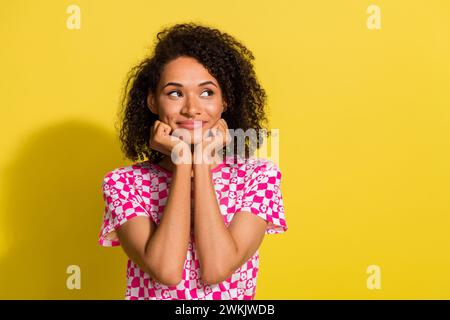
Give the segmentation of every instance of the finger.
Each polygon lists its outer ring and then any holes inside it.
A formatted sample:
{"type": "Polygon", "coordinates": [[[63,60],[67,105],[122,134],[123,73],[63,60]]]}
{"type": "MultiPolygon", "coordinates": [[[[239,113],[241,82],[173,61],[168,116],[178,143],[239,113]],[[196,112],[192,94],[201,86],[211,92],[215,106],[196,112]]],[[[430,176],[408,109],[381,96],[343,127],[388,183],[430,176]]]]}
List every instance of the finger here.
{"type": "Polygon", "coordinates": [[[215,129],[215,136],[219,136],[219,138],[222,134],[222,131],[220,127],[219,127],[215,129]]]}
{"type": "Polygon", "coordinates": [[[215,127],[211,127],[208,131],[208,133],[207,137],[213,137],[214,139],[215,135],[216,129],[215,127]]]}
{"type": "Polygon", "coordinates": [[[219,125],[221,122],[222,118],[219,118],[215,123],[213,127],[215,127],[219,126],[219,125]]]}
{"type": "Polygon", "coordinates": [[[169,135],[172,130],[170,126],[162,122],[160,122],[157,131],[158,129],[158,133],[162,135],[169,135]]]}
{"type": "Polygon", "coordinates": [[[152,133],[156,133],[157,130],[160,124],[160,123],[157,119],[153,124],[152,129],[152,133]]]}
{"type": "Polygon", "coordinates": [[[227,129],[226,140],[226,144],[228,145],[232,140],[232,139],[231,135],[227,129]]]}
{"type": "Polygon", "coordinates": [[[226,144],[228,144],[231,140],[231,136],[229,132],[229,130],[226,124],[226,122],[222,122],[221,127],[221,133],[222,141],[226,144]]]}
{"type": "Polygon", "coordinates": [[[222,130],[223,125],[220,120],[221,119],[219,119],[212,128],[216,129],[215,130],[219,129],[217,130],[222,130]]]}
{"type": "Polygon", "coordinates": [[[218,125],[217,121],[212,127],[208,129],[209,133],[208,131],[208,136],[215,136],[215,133],[218,126],[218,125]]]}
{"type": "Polygon", "coordinates": [[[169,124],[165,123],[166,122],[159,121],[160,125],[163,127],[169,127],[170,128],[169,124]]]}
{"type": "Polygon", "coordinates": [[[211,128],[211,129],[215,129],[218,128],[219,124],[217,121],[211,128]]]}
{"type": "Polygon", "coordinates": [[[226,120],[222,118],[222,122],[226,130],[227,128],[228,130],[228,126],[226,121],[224,121],[226,120]]]}
{"type": "Polygon", "coordinates": [[[220,123],[224,128],[228,128],[226,121],[222,118],[220,119],[220,123]]]}
{"type": "Polygon", "coordinates": [[[221,134],[224,135],[226,134],[227,130],[227,129],[224,123],[222,122],[220,122],[218,126],[218,128],[221,134]]]}
{"type": "Polygon", "coordinates": [[[170,134],[172,130],[172,127],[169,125],[163,122],[161,122],[162,127],[163,125],[164,131],[165,133],[170,134]]]}

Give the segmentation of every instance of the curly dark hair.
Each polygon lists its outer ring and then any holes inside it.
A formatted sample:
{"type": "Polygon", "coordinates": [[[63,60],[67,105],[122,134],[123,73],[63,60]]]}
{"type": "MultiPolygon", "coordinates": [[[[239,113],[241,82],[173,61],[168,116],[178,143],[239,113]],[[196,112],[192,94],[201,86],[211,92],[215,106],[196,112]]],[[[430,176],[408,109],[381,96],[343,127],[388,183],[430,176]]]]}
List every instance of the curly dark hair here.
{"type": "Polygon", "coordinates": [[[221,117],[227,122],[229,129],[254,129],[256,133],[256,139],[246,136],[244,152],[237,150],[235,141],[226,147],[234,146],[234,155],[238,154],[247,158],[263,143],[264,137],[271,136],[267,126],[267,119],[264,108],[267,100],[266,93],[257,80],[252,63],[254,57],[251,51],[229,34],[221,32],[217,29],[191,22],[167,27],[158,32],[155,40],[156,44],[152,54],[130,70],[128,74],[121,102],[122,107],[119,114],[121,148],[127,158],[133,161],[147,159],[157,164],[165,155],[149,147],[150,129],[159,116],[150,111],[147,105],[148,92],[155,93],[163,67],[172,60],[181,56],[185,56],[194,58],[205,67],[212,76],[218,81],[223,93],[223,98],[227,107],[221,117]]]}

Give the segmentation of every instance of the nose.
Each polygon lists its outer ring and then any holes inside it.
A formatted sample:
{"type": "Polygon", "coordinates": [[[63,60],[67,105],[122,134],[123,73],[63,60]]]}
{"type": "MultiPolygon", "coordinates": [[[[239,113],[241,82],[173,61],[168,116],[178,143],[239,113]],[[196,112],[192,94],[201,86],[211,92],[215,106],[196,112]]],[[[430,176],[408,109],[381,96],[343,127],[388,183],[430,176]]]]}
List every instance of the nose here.
{"type": "Polygon", "coordinates": [[[185,100],[185,102],[181,111],[182,114],[190,118],[195,118],[196,116],[201,114],[201,108],[200,103],[198,103],[195,99],[191,97],[187,97],[185,100]]]}

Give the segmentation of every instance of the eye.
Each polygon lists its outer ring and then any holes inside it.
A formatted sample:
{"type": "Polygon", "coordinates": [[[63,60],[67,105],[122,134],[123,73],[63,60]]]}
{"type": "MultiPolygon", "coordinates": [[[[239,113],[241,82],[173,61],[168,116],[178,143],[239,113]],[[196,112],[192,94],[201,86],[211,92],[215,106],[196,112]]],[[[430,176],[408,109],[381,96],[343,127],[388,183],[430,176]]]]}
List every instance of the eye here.
{"type": "Polygon", "coordinates": [[[170,91],[168,94],[169,96],[173,96],[172,93],[182,94],[181,93],[180,91],[172,90],[174,91],[170,91]]]}
{"type": "Polygon", "coordinates": [[[211,90],[206,90],[202,92],[202,94],[203,96],[203,93],[208,92],[211,94],[209,96],[213,95],[215,93],[211,90]]]}

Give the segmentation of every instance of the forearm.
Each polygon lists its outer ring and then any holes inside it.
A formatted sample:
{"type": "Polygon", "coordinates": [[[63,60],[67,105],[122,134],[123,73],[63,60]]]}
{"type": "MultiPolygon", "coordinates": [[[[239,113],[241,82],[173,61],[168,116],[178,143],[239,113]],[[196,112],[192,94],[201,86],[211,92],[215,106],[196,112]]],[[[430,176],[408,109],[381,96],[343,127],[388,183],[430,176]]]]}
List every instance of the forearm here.
{"type": "Polygon", "coordinates": [[[180,165],[175,166],[172,177],[172,181],[167,202],[165,206],[161,220],[155,232],[146,245],[145,252],[146,258],[152,269],[166,272],[170,274],[182,272],[187,252],[190,233],[190,205],[191,183],[191,165],[180,165]]]}
{"type": "Polygon", "coordinates": [[[231,234],[224,223],[217,200],[212,179],[212,174],[208,165],[204,164],[194,164],[194,201],[195,205],[194,214],[194,229],[195,239],[202,275],[206,278],[221,278],[228,274],[233,267],[234,259],[237,254],[237,248],[231,234]]]}

